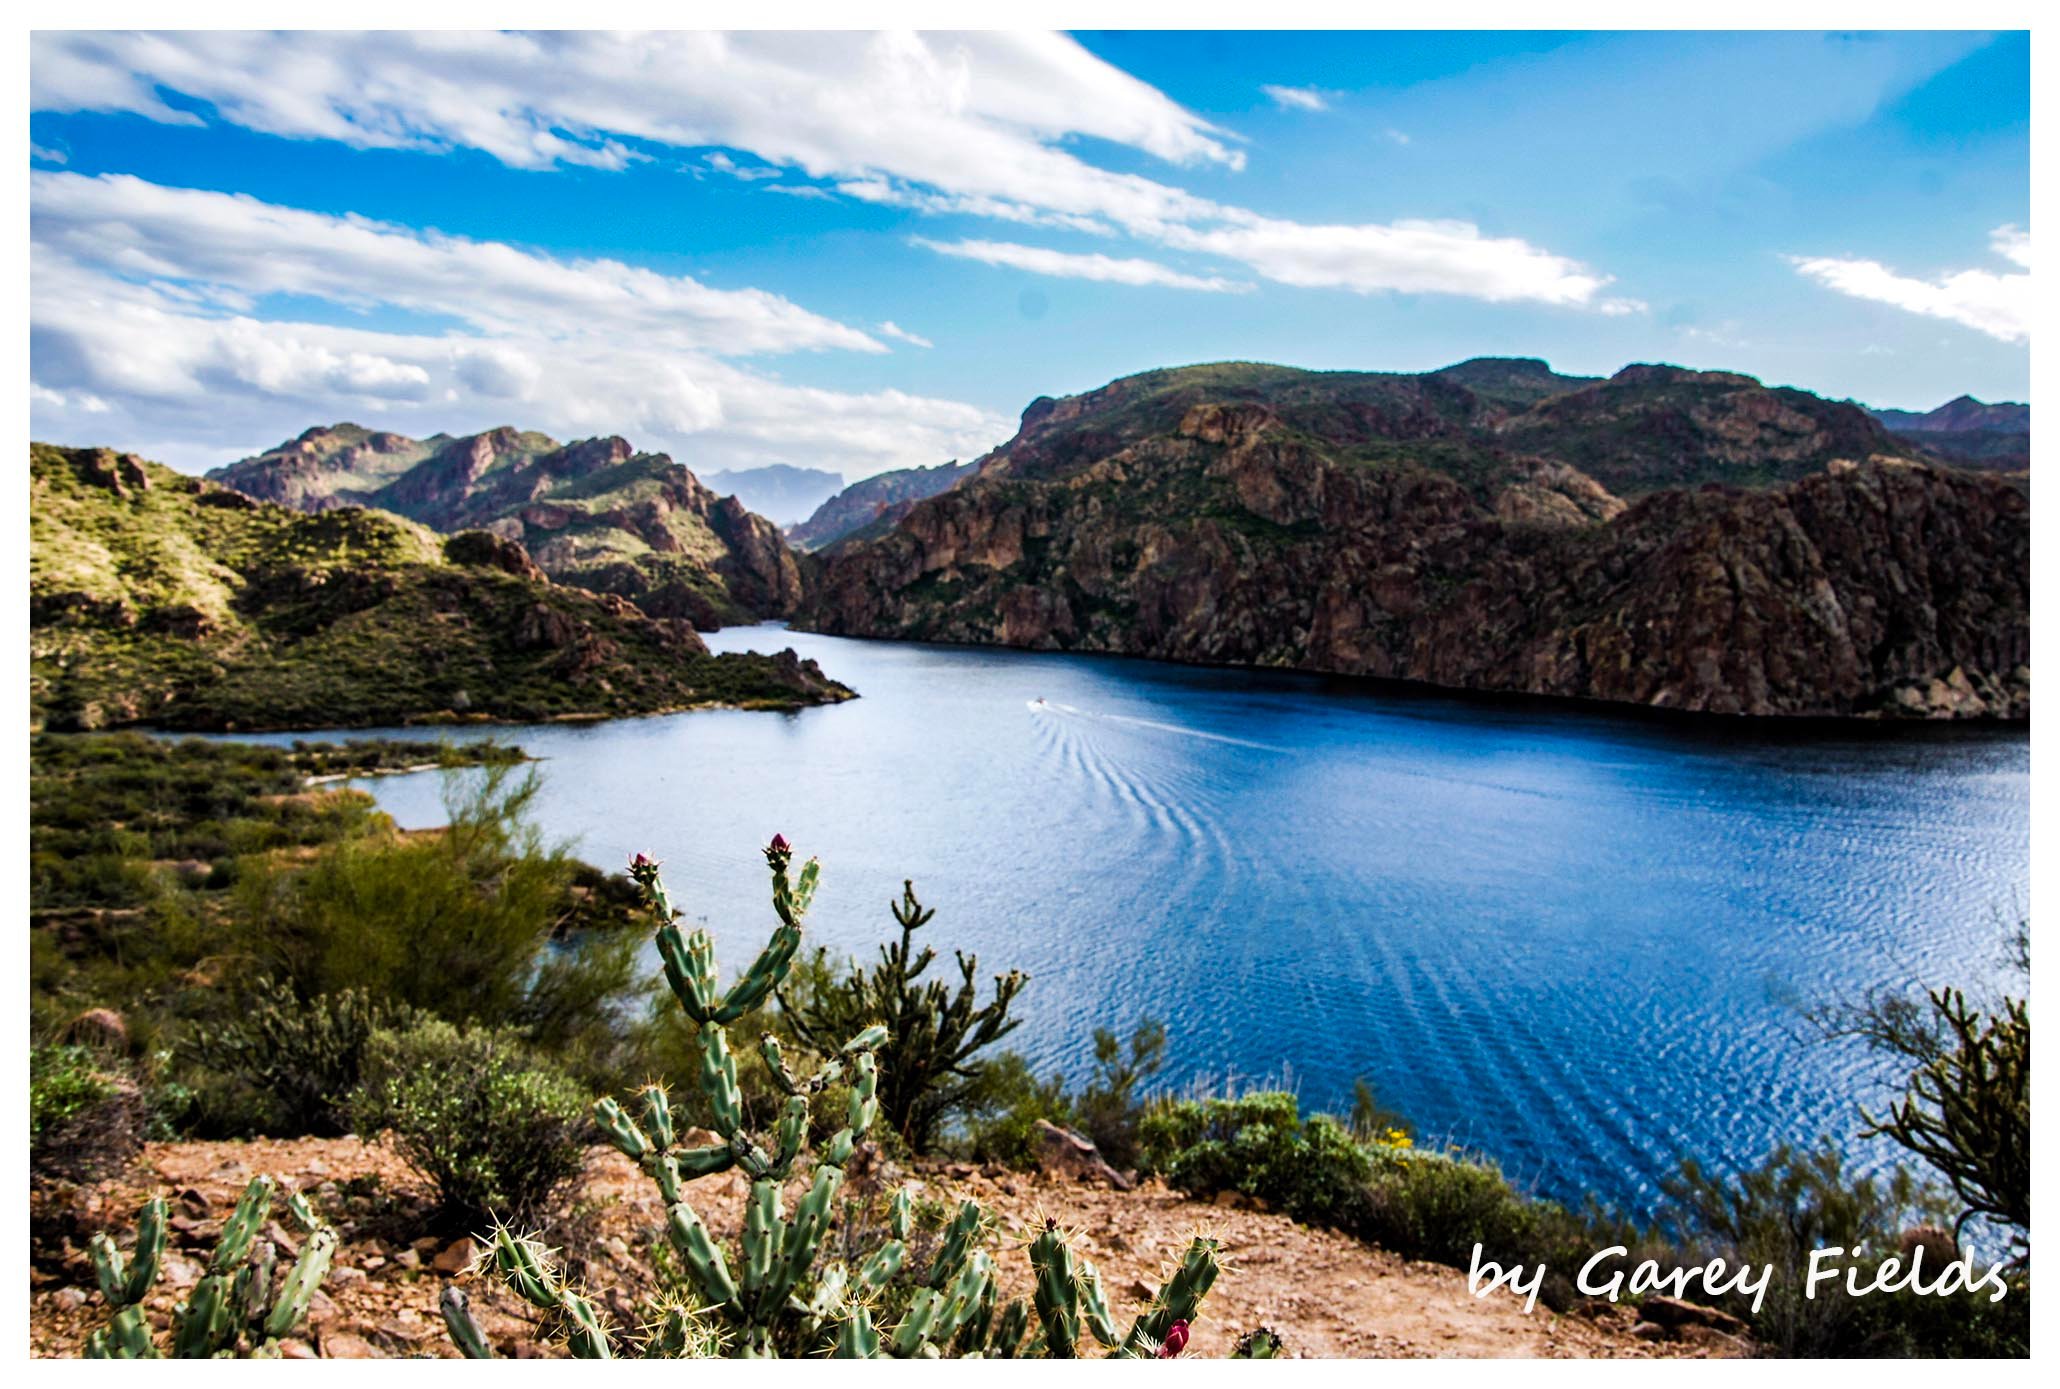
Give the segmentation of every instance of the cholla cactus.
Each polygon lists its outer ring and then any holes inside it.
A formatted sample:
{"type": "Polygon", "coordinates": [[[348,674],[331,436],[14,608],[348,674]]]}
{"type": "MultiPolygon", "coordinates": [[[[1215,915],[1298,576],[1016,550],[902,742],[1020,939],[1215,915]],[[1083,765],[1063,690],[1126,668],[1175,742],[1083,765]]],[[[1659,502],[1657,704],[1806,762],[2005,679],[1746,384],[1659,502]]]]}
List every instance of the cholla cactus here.
{"type": "MultiPolygon", "coordinates": [[[[1215,1240],[1197,1237],[1150,1307],[1119,1337],[1095,1268],[1072,1255],[1065,1234],[1050,1221],[1031,1246],[1040,1334],[1025,1347],[1032,1311],[1019,1299],[999,1308],[994,1259],[980,1247],[990,1227],[980,1204],[965,1200],[945,1229],[931,1265],[891,1328],[875,1324],[888,1290],[907,1260],[913,1204],[904,1190],[889,1205],[889,1237],[854,1270],[839,1260],[817,1266],[847,1161],[878,1115],[876,1049],[887,1037],[882,1026],[866,1026],[805,1079],[796,1076],[770,1033],[761,1038],[761,1053],[786,1102],[770,1136],[749,1132],[727,1028],[763,1006],[790,969],[821,870],[812,858],[790,880],[791,846],[778,835],[766,849],[777,925],[757,959],[725,993],[719,986],[713,944],[705,929],[682,933],[654,862],[639,853],[629,871],[650,897],[658,922],[656,942],[672,992],[699,1033],[698,1084],[710,1102],[718,1143],[681,1147],[665,1085],[646,1085],[631,1108],[604,1097],[593,1110],[609,1141],[651,1176],[668,1208],[667,1237],[699,1295],[699,1306],[670,1308],[640,1342],[647,1354],[758,1356],[829,1353],[846,1358],[1077,1356],[1081,1325],[1114,1354],[1136,1357],[1176,1353],[1218,1269],[1215,1240]],[[682,1182],[735,1167],[751,1179],[740,1247],[733,1262],[684,1196],[682,1182]],[[845,1124],[816,1156],[807,1190],[789,1215],[783,1189],[802,1161],[810,1099],[843,1077],[851,1085],[845,1124]]],[[[497,1275],[529,1303],[550,1313],[576,1357],[607,1358],[611,1335],[589,1300],[559,1280],[543,1248],[502,1229],[494,1237],[490,1260],[497,1275]]],[[[443,1300],[454,1343],[470,1358],[492,1354],[459,1293],[443,1300]]]]}
{"type": "MultiPolygon", "coordinates": [[[[277,1252],[272,1241],[258,1236],[270,1214],[276,1183],[263,1174],[252,1180],[225,1223],[206,1273],[174,1311],[170,1354],[176,1358],[269,1357],[279,1354],[278,1342],[301,1322],[329,1267],[338,1240],[335,1231],[319,1221],[298,1193],[287,1195],[287,1212],[307,1238],[297,1260],[275,1287],[277,1252]]],[[[105,1232],[94,1236],[91,1251],[99,1285],[114,1314],[107,1325],[93,1332],[85,1348],[88,1358],[160,1358],[141,1306],[159,1274],[166,1241],[166,1204],[161,1196],[147,1201],[140,1211],[133,1261],[128,1262],[105,1232]]]]}

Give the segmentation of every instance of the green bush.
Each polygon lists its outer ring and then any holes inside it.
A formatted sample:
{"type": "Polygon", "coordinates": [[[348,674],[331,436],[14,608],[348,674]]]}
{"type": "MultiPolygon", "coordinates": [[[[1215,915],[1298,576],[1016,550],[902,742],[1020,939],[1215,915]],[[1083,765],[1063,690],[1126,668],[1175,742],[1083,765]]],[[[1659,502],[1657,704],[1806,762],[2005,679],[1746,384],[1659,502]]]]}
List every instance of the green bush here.
{"type": "Polygon", "coordinates": [[[974,1161],[1000,1163],[1019,1170],[1034,1167],[1037,1161],[1036,1131],[1040,1120],[1070,1128],[1079,1122],[1061,1076],[1039,1078],[1021,1055],[1012,1051],[999,1054],[986,1063],[976,1084],[968,1089],[961,1114],[965,1128],[963,1144],[968,1156],[974,1161]]]}
{"type": "Polygon", "coordinates": [[[262,977],[236,999],[225,1018],[198,1026],[187,1045],[187,1055],[230,1087],[245,1090],[257,1131],[282,1136],[337,1136],[349,1130],[349,1097],[360,1081],[366,1049],[376,1030],[406,1026],[411,1017],[407,1008],[383,1006],[359,989],[300,999],[288,985],[262,977]]]}
{"type": "Polygon", "coordinates": [[[1074,1105],[1081,1125],[1107,1162],[1119,1169],[1129,1169],[1136,1164],[1139,1128],[1146,1109],[1140,1088],[1163,1068],[1166,1057],[1167,1033],[1163,1021],[1147,1018],[1137,1023],[1126,1043],[1108,1028],[1097,1028],[1094,1034],[1095,1076],[1074,1105]]]}
{"type": "Polygon", "coordinates": [[[574,894],[579,867],[561,848],[545,844],[526,816],[539,787],[534,775],[515,776],[506,765],[485,769],[469,792],[453,785],[448,797],[449,828],[430,834],[371,834],[327,846],[306,864],[271,859],[247,864],[236,888],[238,948],[303,1000],[357,990],[371,998],[464,1022],[484,1020],[515,1025],[538,1047],[553,1051],[605,1046],[623,1004],[644,991],[635,979],[636,935],[618,928],[592,893],[574,894]]]}
{"type": "Polygon", "coordinates": [[[1204,1198],[1228,1190],[1256,1198],[1301,1220],[1355,1230],[1365,1216],[1374,1163],[1341,1123],[1322,1114],[1301,1118],[1296,1096],[1285,1092],[1257,1092],[1243,1096],[1167,1103],[1146,1116],[1140,1125],[1140,1167],[1163,1175],[1173,1188],[1204,1198]]]}
{"type": "Polygon", "coordinates": [[[1754,1264],[1772,1263],[1778,1272],[1757,1315],[1735,1297],[1731,1310],[1752,1320],[1754,1338],[1774,1353],[1792,1356],[2022,1355],[2028,1345],[2028,1289],[2020,1284],[2000,1303],[1990,1304],[1986,1294],[1923,1297],[1906,1293],[1848,1296],[1843,1281],[1808,1298],[1801,1275],[1813,1249],[1840,1247],[1863,1269],[1863,1288],[1884,1259],[1898,1253],[1904,1230],[1939,1219],[1949,1208],[1899,1168],[1880,1181],[1847,1173],[1837,1147],[1827,1142],[1812,1153],[1782,1146],[1759,1168],[1726,1179],[1707,1173],[1691,1160],[1666,1188],[1672,1203],[1667,1220],[1689,1250],[1676,1257],[1704,1258],[1716,1254],[1754,1264]]]}
{"type": "Polygon", "coordinates": [[[389,1129],[398,1155],[435,1187],[443,1223],[476,1232],[497,1221],[515,1224],[534,1219],[565,1184],[581,1173],[589,1127],[585,1092],[561,1072],[536,1058],[513,1028],[462,1028],[434,1018],[403,1031],[377,1031],[365,1048],[364,1079],[349,1108],[357,1132],[368,1134],[389,1129]]]}
{"type": "Polygon", "coordinates": [[[149,1119],[148,1103],[125,1067],[84,1046],[35,1046],[30,1051],[30,1163],[32,1174],[84,1181],[111,1174],[127,1163],[140,1149],[149,1119]]]}

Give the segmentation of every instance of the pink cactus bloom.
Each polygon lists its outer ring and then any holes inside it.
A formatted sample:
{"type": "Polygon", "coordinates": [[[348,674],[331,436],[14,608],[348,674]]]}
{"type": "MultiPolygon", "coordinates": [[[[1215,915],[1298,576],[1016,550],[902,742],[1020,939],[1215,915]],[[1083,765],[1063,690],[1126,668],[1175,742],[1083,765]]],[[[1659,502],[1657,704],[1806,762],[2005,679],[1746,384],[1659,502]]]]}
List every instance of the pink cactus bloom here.
{"type": "Polygon", "coordinates": [[[1175,1322],[1169,1327],[1158,1352],[1158,1358],[1173,1358],[1178,1356],[1188,1342],[1190,1330],[1188,1321],[1183,1320],[1175,1322]]]}

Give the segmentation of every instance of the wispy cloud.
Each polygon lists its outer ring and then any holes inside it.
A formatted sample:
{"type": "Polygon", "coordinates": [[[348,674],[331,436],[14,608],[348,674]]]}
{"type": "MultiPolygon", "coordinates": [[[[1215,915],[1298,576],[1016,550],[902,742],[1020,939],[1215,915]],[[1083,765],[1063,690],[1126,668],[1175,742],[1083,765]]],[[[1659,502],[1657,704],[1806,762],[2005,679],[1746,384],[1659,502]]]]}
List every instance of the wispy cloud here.
{"type": "Polygon", "coordinates": [[[518,422],[567,437],[619,432],[648,447],[666,447],[697,468],[781,461],[803,452],[857,477],[889,467],[980,451],[1008,433],[1008,422],[970,404],[887,391],[858,394],[797,387],[734,364],[728,357],[812,349],[886,351],[879,339],[759,290],[723,290],[606,261],[564,261],[511,247],[265,203],[247,196],[163,187],[130,177],[31,172],[32,415],[39,434],[72,442],[164,442],[188,462],[219,461],[322,420],[371,415],[384,426],[426,433],[518,422]],[[447,326],[405,331],[374,327],[396,309],[447,326]],[[295,295],[294,317],[268,315],[269,297],[295,295]]]}
{"type": "Polygon", "coordinates": [[[2004,225],[1990,233],[1991,251],[2021,269],[2010,273],[1981,269],[1960,270],[1930,280],[1900,273],[1871,258],[1789,257],[1798,272],[1833,290],[1857,298],[1883,303],[1912,313],[1955,322],[2005,342],[2028,342],[2032,331],[2031,235],[2014,225],[2004,225]]]}
{"type": "Polygon", "coordinates": [[[876,325],[876,330],[884,336],[908,343],[914,346],[927,349],[933,348],[934,344],[931,340],[903,328],[890,320],[883,321],[876,325]]]}
{"type": "MultiPolygon", "coordinates": [[[[1076,151],[1081,137],[1133,148],[1175,167],[1244,168],[1238,139],[1060,34],[979,33],[954,35],[370,33],[39,33],[32,38],[31,109],[121,111],[191,125],[203,119],[162,99],[168,89],[210,104],[214,118],[275,134],[377,147],[480,150],[515,167],[625,167],[649,147],[746,151],[769,167],[800,171],[811,183],[767,185],[792,196],[817,197],[825,181],[841,196],[917,210],[1114,236],[1227,258],[1279,283],[1370,292],[1389,288],[1617,312],[1627,301],[1604,294],[1610,276],[1512,236],[1489,237],[1467,222],[1412,220],[1342,226],[1303,225],[1197,196],[1166,181],[1095,167],[1076,151]]],[[[1225,290],[1232,281],[1182,274],[1138,257],[1069,257],[1022,248],[1014,265],[1099,265],[1101,277],[1152,276],[1136,281],[1225,290]]],[[[1283,85],[1268,94],[1296,109],[1321,109],[1325,92],[1283,85]]]]}
{"type": "Polygon", "coordinates": [[[31,142],[30,151],[32,159],[54,164],[64,165],[69,163],[69,154],[64,151],[47,147],[31,142]]]}
{"type": "Polygon", "coordinates": [[[1266,84],[1259,89],[1280,108],[1322,112],[1330,107],[1325,93],[1315,88],[1266,84]]]}
{"type": "Polygon", "coordinates": [[[1162,264],[1141,258],[1117,258],[1095,253],[1071,253],[1014,243],[967,239],[946,243],[916,236],[911,242],[945,255],[1024,270],[1035,274],[1143,286],[1155,286],[1209,292],[1243,292],[1252,286],[1215,277],[1201,277],[1182,273],[1162,264]]]}

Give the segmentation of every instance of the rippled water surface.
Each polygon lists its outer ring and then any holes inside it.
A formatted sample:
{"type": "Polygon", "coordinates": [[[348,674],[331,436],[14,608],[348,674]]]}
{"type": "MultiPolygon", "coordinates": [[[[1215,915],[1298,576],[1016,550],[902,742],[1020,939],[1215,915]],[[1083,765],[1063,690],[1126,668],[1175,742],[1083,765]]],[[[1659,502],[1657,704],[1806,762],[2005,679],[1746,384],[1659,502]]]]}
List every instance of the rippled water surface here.
{"type": "MultiPolygon", "coordinates": [[[[1343,1106],[1358,1075],[1428,1132],[1475,1145],[1545,1192],[1643,1205],[1683,1155],[1725,1164],[1757,1160],[1775,1141],[1853,1132],[1864,1058],[1807,1039],[1798,1006],[1911,981],[2000,982],[2001,925],[2028,900],[2029,743],[2021,733],[1937,729],[1751,734],[1570,711],[1381,692],[1340,682],[1089,658],[851,641],[742,628],[710,638],[716,650],[795,646],[862,693],[858,702],[791,715],[723,712],[502,732],[545,760],[541,820],[603,866],[645,849],[663,860],[676,902],[711,925],[732,970],[770,929],[760,845],[777,830],[826,864],[811,928],[819,941],[869,955],[905,876],[938,911],[930,940],[1033,975],[1014,1041],[1038,1063],[1084,1074],[1091,1027],[1155,1015],[1168,1021],[1177,1080],[1290,1071],[1306,1102],[1343,1106]]],[[[407,825],[440,821],[439,777],[373,782],[381,802],[407,825]]]]}

